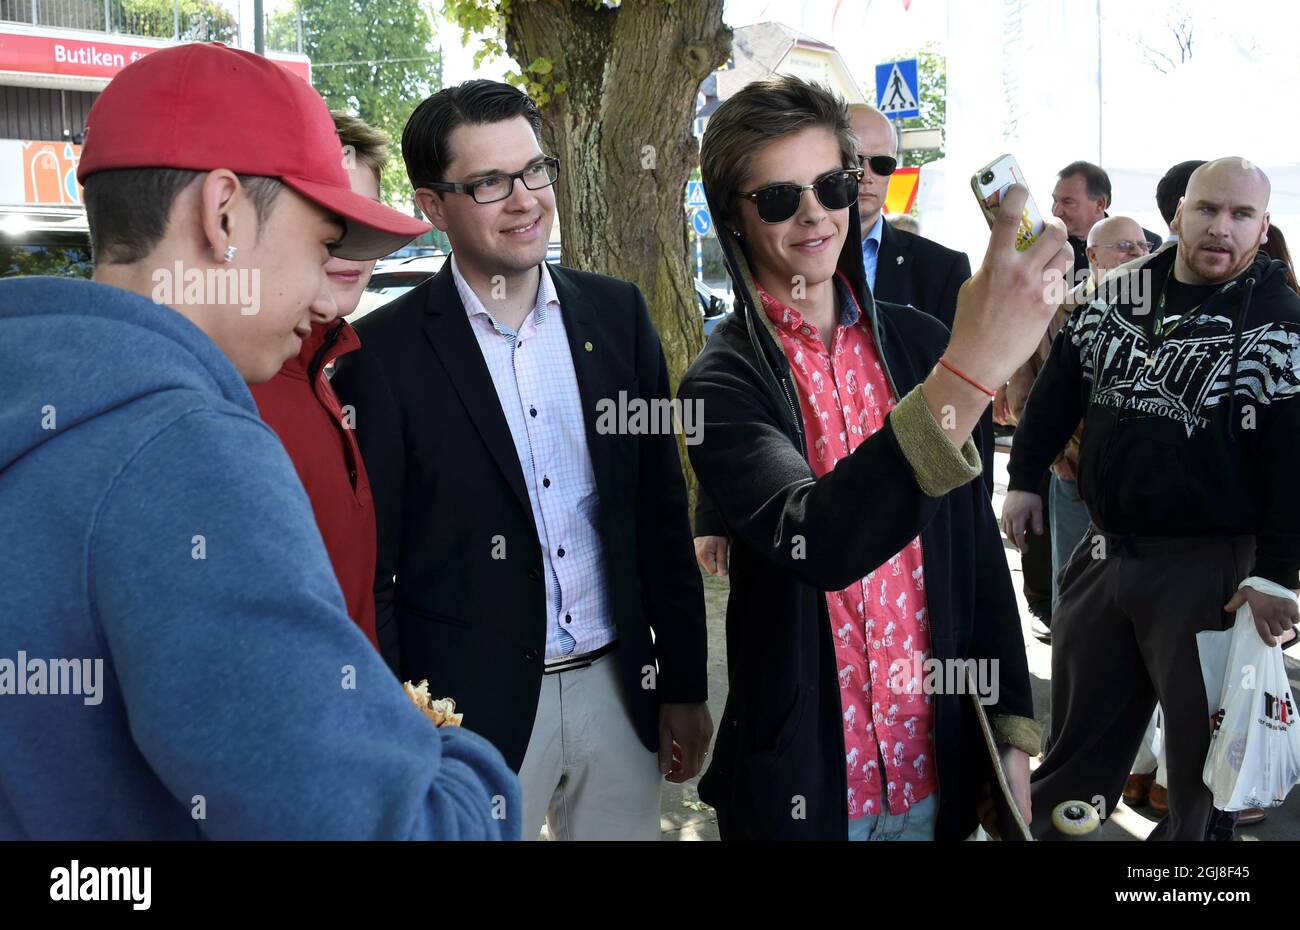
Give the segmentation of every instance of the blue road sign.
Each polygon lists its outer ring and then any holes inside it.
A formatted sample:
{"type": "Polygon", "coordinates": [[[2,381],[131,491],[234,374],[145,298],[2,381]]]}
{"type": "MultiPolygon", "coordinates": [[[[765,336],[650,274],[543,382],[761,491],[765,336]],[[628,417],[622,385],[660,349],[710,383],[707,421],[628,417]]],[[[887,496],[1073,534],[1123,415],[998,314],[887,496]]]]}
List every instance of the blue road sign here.
{"type": "Polygon", "coordinates": [[[917,58],[905,60],[885,63],[876,65],[876,104],[878,109],[892,119],[904,119],[920,116],[918,70],[917,58]]]}
{"type": "Polygon", "coordinates": [[[687,208],[699,208],[706,207],[707,203],[702,182],[693,180],[688,182],[687,193],[687,208]]]}
{"type": "Polygon", "coordinates": [[[692,225],[698,236],[707,237],[713,233],[713,224],[710,213],[707,209],[697,209],[692,217],[692,225]]]}

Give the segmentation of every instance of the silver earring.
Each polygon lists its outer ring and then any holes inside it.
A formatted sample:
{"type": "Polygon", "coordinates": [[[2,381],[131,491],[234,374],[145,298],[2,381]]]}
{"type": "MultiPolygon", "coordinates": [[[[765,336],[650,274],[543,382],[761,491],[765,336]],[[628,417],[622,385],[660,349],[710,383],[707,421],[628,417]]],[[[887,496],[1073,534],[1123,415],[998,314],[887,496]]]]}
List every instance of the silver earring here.
{"type": "Polygon", "coordinates": [[[232,262],[237,252],[237,247],[232,245],[228,245],[225,250],[224,255],[224,261],[228,263],[232,262]]]}

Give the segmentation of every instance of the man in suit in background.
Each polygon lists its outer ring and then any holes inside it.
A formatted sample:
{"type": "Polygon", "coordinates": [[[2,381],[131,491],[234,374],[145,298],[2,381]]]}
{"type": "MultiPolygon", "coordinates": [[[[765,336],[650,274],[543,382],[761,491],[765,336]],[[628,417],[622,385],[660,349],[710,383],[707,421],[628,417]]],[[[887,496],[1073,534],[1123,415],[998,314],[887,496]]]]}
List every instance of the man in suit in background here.
{"type": "Polygon", "coordinates": [[[971,276],[970,261],[964,253],[947,248],[928,238],[896,228],[884,220],[883,211],[890,178],[899,161],[898,136],[891,120],[872,106],[860,105],[850,108],[851,125],[858,136],[864,175],[859,187],[858,199],[863,233],[863,251],[868,283],[876,297],[899,304],[909,304],[938,318],[951,330],[960,286],[971,276]]]}
{"type": "MultiPolygon", "coordinates": [[[[877,109],[864,105],[850,107],[850,121],[860,143],[860,159],[864,172],[858,195],[863,237],[862,247],[867,280],[873,294],[883,300],[912,306],[939,319],[951,331],[960,287],[972,274],[967,254],[947,248],[928,238],[896,228],[884,219],[883,210],[890,177],[900,161],[899,137],[892,121],[877,109]]],[[[981,421],[979,446],[984,465],[984,480],[990,496],[993,492],[993,424],[990,412],[981,421]]]]}
{"type": "Polygon", "coordinates": [[[429,680],[430,693],[455,697],[467,726],[492,740],[521,778],[524,837],[537,837],[544,820],[558,839],[658,839],[661,781],[683,782],[700,772],[713,730],[706,701],[706,640],[701,579],[691,560],[687,499],[672,423],[631,414],[671,398],[664,356],[639,289],[627,282],[545,264],[560,164],[539,148],[540,116],[531,99],[508,84],[479,80],[442,90],[419,105],[403,131],[402,154],[421,209],[450,239],[454,254],[434,278],[358,323],[362,347],[342,362],[333,383],[344,402],[354,406],[358,437],[372,485],[378,526],[377,631],[383,655],[401,678],[429,680]],[[605,416],[613,403],[629,415],[605,416]]]}
{"type": "MultiPolygon", "coordinates": [[[[1080,283],[1089,271],[1088,236],[1093,226],[1109,215],[1106,211],[1113,205],[1112,186],[1108,173],[1096,164],[1081,160],[1069,164],[1060,171],[1052,196],[1052,214],[1066,223],[1070,243],[1075,253],[1074,286],[1080,283]]],[[[1162,244],[1162,237],[1143,227],[1142,232],[1147,241],[1149,251],[1154,251],[1162,244]]]]}

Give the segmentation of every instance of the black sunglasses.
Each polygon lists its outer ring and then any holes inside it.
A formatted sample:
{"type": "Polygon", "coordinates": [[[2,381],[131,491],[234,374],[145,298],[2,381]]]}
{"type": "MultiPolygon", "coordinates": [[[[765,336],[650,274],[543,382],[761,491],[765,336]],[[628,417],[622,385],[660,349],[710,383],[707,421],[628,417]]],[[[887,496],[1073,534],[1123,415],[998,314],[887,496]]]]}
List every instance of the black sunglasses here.
{"type": "Polygon", "coordinates": [[[823,207],[829,210],[839,210],[849,207],[857,198],[858,186],[863,174],[863,168],[833,170],[808,185],[780,184],[769,185],[750,192],[737,192],[737,196],[750,199],[755,203],[760,220],[768,224],[784,223],[796,214],[804,191],[813,190],[817,199],[823,207]]]}
{"type": "Polygon", "coordinates": [[[868,156],[860,155],[856,157],[860,166],[864,168],[869,166],[872,172],[879,176],[891,176],[897,168],[897,159],[891,156],[883,155],[872,155],[868,156]]]}

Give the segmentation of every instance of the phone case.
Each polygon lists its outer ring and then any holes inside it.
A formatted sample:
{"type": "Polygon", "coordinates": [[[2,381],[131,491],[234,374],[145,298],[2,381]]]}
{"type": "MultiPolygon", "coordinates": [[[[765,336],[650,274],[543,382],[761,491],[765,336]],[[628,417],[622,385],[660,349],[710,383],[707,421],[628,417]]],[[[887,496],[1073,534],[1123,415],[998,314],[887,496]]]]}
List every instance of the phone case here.
{"type": "MultiPolygon", "coordinates": [[[[1000,157],[974,174],[971,180],[972,188],[991,229],[994,224],[1001,201],[1011,184],[1020,184],[1027,187],[1018,164],[1013,156],[1008,154],[1000,157]],[[987,185],[980,184],[980,177],[991,171],[995,174],[992,182],[987,185]]],[[[1021,251],[1028,249],[1042,233],[1045,227],[1043,217],[1031,193],[1026,202],[1017,234],[1015,247],[1021,251]]]]}

